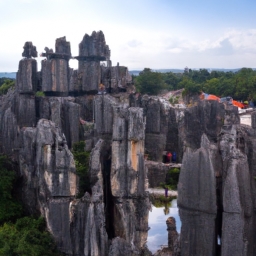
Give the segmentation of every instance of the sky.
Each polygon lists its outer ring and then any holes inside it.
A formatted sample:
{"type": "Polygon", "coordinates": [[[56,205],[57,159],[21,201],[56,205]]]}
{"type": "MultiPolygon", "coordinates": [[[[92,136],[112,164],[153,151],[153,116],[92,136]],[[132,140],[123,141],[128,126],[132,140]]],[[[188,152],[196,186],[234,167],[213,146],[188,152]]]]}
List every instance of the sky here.
{"type": "MultiPolygon", "coordinates": [[[[140,70],[146,67],[153,69],[169,69],[174,68],[183,69],[187,66],[192,69],[205,68],[238,68],[247,67],[256,68],[256,0],[121,0],[0,0],[0,72],[16,72],[18,68],[18,63],[21,58],[25,41],[32,41],[36,47],[39,54],[47,47],[55,49],[55,39],[66,35],[66,40],[71,43],[71,52],[73,56],[78,56],[78,46],[86,32],[89,36],[94,31],[103,31],[105,39],[111,50],[111,59],[114,66],[118,63],[122,66],[126,66],[131,70],[140,70]]],[[[77,68],[77,60],[71,60],[69,65],[73,68],[77,68]]],[[[42,57],[37,57],[39,71],[40,69],[42,57]]]]}

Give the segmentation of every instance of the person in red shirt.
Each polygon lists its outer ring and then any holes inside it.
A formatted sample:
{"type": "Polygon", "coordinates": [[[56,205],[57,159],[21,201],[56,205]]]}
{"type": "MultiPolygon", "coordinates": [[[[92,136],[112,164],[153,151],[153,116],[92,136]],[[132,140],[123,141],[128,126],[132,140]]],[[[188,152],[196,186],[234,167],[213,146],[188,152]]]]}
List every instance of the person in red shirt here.
{"type": "Polygon", "coordinates": [[[166,157],[166,163],[170,163],[172,158],[172,156],[171,152],[167,152],[166,157]]]}

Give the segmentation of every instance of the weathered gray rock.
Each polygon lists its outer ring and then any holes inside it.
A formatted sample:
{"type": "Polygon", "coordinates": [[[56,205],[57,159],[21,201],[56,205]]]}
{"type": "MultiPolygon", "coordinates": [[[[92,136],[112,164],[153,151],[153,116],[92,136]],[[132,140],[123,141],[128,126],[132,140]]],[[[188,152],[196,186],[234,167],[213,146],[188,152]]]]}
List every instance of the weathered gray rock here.
{"type": "Polygon", "coordinates": [[[106,67],[102,66],[101,69],[102,75],[102,79],[103,83],[108,91],[112,93],[114,92],[125,91],[126,91],[129,86],[130,86],[132,82],[132,78],[130,74],[129,73],[128,68],[124,66],[121,66],[117,65],[119,66],[110,67],[106,67]]]}
{"type": "Polygon", "coordinates": [[[1,128],[2,148],[2,152],[6,154],[11,155],[15,152],[13,151],[18,148],[18,137],[19,129],[17,123],[17,119],[13,112],[12,113],[11,108],[8,108],[3,114],[1,118],[1,128]]]}
{"type": "Polygon", "coordinates": [[[29,58],[33,57],[37,57],[37,51],[35,45],[34,47],[32,42],[25,42],[23,49],[24,49],[23,54],[22,52],[22,57],[29,58]]]}
{"type": "Polygon", "coordinates": [[[84,197],[79,200],[73,201],[71,205],[71,238],[73,251],[73,255],[107,255],[108,249],[108,236],[105,229],[105,219],[104,206],[103,202],[91,202],[90,196],[86,193],[84,197]]]}
{"type": "Polygon", "coordinates": [[[105,37],[102,31],[98,31],[98,32],[93,31],[91,35],[85,34],[82,41],[79,45],[79,56],[87,57],[91,57],[96,56],[108,58],[110,57],[110,52],[109,48],[106,44],[105,39],[105,37]]]}
{"type": "Polygon", "coordinates": [[[56,39],[55,48],[55,52],[59,54],[64,54],[70,56],[71,56],[70,42],[68,42],[66,41],[66,37],[64,36],[65,37],[58,38],[56,39]]]}
{"type": "Polygon", "coordinates": [[[150,160],[145,162],[146,167],[148,171],[147,174],[148,181],[150,189],[151,188],[160,187],[161,185],[161,183],[166,183],[167,175],[169,170],[173,168],[179,168],[182,166],[179,164],[172,164],[174,163],[169,164],[165,164],[160,162],[155,162],[150,160]]]}
{"type": "Polygon", "coordinates": [[[142,108],[130,108],[126,110],[120,111],[120,108],[116,107],[115,110],[114,121],[113,125],[115,128],[113,132],[112,153],[111,182],[111,188],[113,196],[136,195],[143,195],[145,188],[146,171],[144,163],[144,130],[145,125],[142,108]]]}
{"type": "MultiPolygon", "coordinates": [[[[137,106],[130,107],[130,100],[128,94],[118,94],[113,97],[109,93],[95,96],[91,95],[97,91],[99,83],[104,82],[105,78],[114,80],[108,81],[121,90],[126,90],[130,80],[127,68],[118,66],[111,69],[110,53],[102,32],[94,33],[90,36],[86,36],[80,45],[79,70],[75,72],[68,67],[68,62],[71,56],[70,45],[64,37],[56,40],[56,52],[46,48],[42,56],[47,57],[42,62],[42,71],[37,73],[35,60],[30,59],[33,55],[31,45],[27,45],[25,59],[21,61],[17,78],[17,91],[9,91],[7,95],[1,98],[0,107],[0,142],[1,152],[9,155],[18,162],[21,179],[21,196],[26,206],[26,213],[45,217],[48,230],[52,233],[59,249],[67,255],[115,255],[126,247],[133,256],[146,251],[146,246],[148,227],[148,213],[150,205],[148,195],[145,191],[147,187],[147,170],[144,163],[145,128],[146,124],[145,111],[137,106]],[[71,151],[72,145],[82,139],[90,140],[91,155],[90,160],[90,188],[81,199],[76,198],[78,193],[79,178],[76,174],[75,163],[71,151]],[[33,95],[39,90],[45,91],[45,96],[37,96],[33,95]],[[107,67],[100,66],[100,60],[107,60],[107,67]],[[108,68],[111,77],[103,75],[108,68]],[[70,95],[75,97],[66,97],[70,95]]],[[[161,125],[160,134],[164,128],[165,121],[160,121],[161,125]]]]}
{"type": "Polygon", "coordinates": [[[191,148],[187,148],[184,154],[183,158],[178,187],[178,205],[180,209],[180,217],[182,222],[181,235],[181,255],[215,255],[215,249],[214,245],[215,237],[215,220],[217,212],[216,200],[216,189],[215,174],[212,161],[215,157],[211,152],[211,147],[215,146],[210,143],[205,134],[202,135],[201,142],[201,147],[194,152],[191,148]]]}
{"type": "Polygon", "coordinates": [[[82,76],[82,80],[81,91],[86,92],[97,93],[98,91],[101,80],[101,75],[100,62],[98,61],[89,61],[87,62],[83,62],[83,63],[79,65],[79,73],[80,71],[83,75],[82,76]]]}
{"type": "Polygon", "coordinates": [[[68,60],[57,58],[53,58],[55,59],[46,60],[42,60],[41,64],[42,68],[42,91],[47,92],[56,93],[60,93],[64,96],[68,94],[69,74],[68,60]]]}
{"type": "MultiPolygon", "coordinates": [[[[224,105],[220,104],[216,101],[201,101],[197,106],[190,108],[186,109],[184,119],[184,127],[186,127],[185,133],[185,146],[188,146],[194,149],[200,148],[202,134],[205,133],[210,141],[217,143],[217,136],[221,128],[224,123],[225,117],[225,112],[224,105]]],[[[232,112],[235,118],[238,118],[238,113],[232,112]]]]}
{"type": "Polygon", "coordinates": [[[179,235],[176,229],[176,221],[174,217],[170,217],[166,220],[168,235],[168,246],[173,252],[176,249],[178,241],[179,235]]]}
{"type": "Polygon", "coordinates": [[[43,97],[39,99],[39,108],[40,118],[46,118],[54,122],[58,128],[62,130],[65,135],[69,148],[75,143],[80,141],[80,135],[79,131],[80,127],[80,104],[74,103],[75,99],[71,97],[67,97],[63,98],[59,97],[49,97],[45,98],[43,97]]]}
{"type": "Polygon", "coordinates": [[[14,109],[17,118],[17,122],[20,127],[35,127],[36,125],[36,112],[35,101],[35,97],[34,95],[20,94],[19,95],[17,94],[15,99],[16,101],[14,106],[15,110],[14,109]]]}
{"type": "Polygon", "coordinates": [[[166,146],[165,150],[171,152],[176,152],[177,158],[177,163],[180,163],[183,156],[184,132],[184,127],[183,123],[184,119],[184,115],[185,109],[175,108],[170,108],[168,119],[168,129],[166,139],[166,146]]]}
{"type": "Polygon", "coordinates": [[[98,134],[111,134],[112,136],[113,120],[113,106],[117,103],[116,99],[107,94],[105,95],[97,95],[94,99],[94,110],[95,128],[98,134]]]}
{"type": "Polygon", "coordinates": [[[117,238],[113,239],[112,243],[109,250],[109,256],[123,256],[125,251],[125,255],[130,256],[134,256],[131,244],[126,241],[125,239],[119,237],[115,237],[117,238]]]}
{"type": "Polygon", "coordinates": [[[215,220],[216,216],[214,214],[210,214],[194,210],[187,210],[181,208],[179,211],[182,223],[180,239],[181,255],[188,255],[195,256],[199,255],[212,256],[216,255],[215,238],[215,220]]]}
{"type": "Polygon", "coordinates": [[[251,115],[251,125],[253,129],[256,129],[256,112],[253,112],[251,115]]]}
{"type": "Polygon", "coordinates": [[[254,230],[255,216],[252,210],[256,207],[255,200],[255,182],[253,176],[255,172],[255,133],[253,129],[239,124],[239,119],[237,109],[231,105],[227,105],[211,102],[207,102],[185,111],[185,126],[183,131],[186,149],[183,158],[181,171],[178,188],[178,204],[180,208],[180,215],[182,223],[181,234],[181,255],[220,255],[220,247],[221,249],[221,255],[255,255],[255,248],[254,244],[256,239],[254,230]],[[201,135],[201,144],[199,148],[198,144],[201,135]],[[218,238],[221,245],[217,245],[218,238]],[[199,116],[202,120],[197,122],[199,116]]]}
{"type": "Polygon", "coordinates": [[[37,61],[34,59],[21,59],[19,63],[19,69],[16,76],[16,84],[17,88],[20,93],[32,93],[36,92],[37,88],[37,61]]]}
{"type": "Polygon", "coordinates": [[[201,148],[193,152],[190,148],[187,148],[184,154],[179,179],[178,189],[179,193],[178,202],[179,207],[194,210],[211,214],[215,215],[217,211],[216,204],[216,189],[215,172],[213,167],[212,160],[216,156],[211,154],[211,147],[216,146],[211,144],[204,133],[201,139],[201,148]]]}
{"type": "Polygon", "coordinates": [[[65,138],[55,124],[49,120],[41,119],[38,123],[36,128],[23,128],[21,132],[21,136],[19,155],[20,172],[23,177],[23,188],[22,195],[27,205],[27,209],[30,214],[38,214],[39,211],[46,219],[47,226],[53,235],[60,250],[72,256],[69,220],[70,216],[69,212],[70,200],[77,194],[77,177],[75,171],[75,163],[72,155],[67,146],[65,138]]]}
{"type": "Polygon", "coordinates": [[[253,229],[252,225],[253,221],[253,194],[254,187],[251,186],[252,174],[251,176],[246,156],[244,153],[244,145],[242,148],[241,140],[239,144],[237,139],[242,137],[238,127],[235,124],[222,130],[220,141],[220,147],[222,158],[224,163],[223,176],[223,212],[222,239],[222,255],[246,255],[253,255],[253,238],[252,240],[253,229]]]}
{"type": "Polygon", "coordinates": [[[146,151],[149,156],[151,160],[161,162],[162,160],[163,152],[166,147],[166,139],[168,127],[168,117],[170,108],[168,103],[164,100],[154,96],[150,97],[146,96],[142,98],[142,105],[144,110],[146,114],[146,134],[145,145],[146,151]]]}
{"type": "Polygon", "coordinates": [[[63,107],[64,111],[63,116],[65,116],[65,118],[63,126],[63,130],[68,142],[69,147],[71,148],[74,143],[79,142],[79,136],[80,116],[80,105],[77,104],[71,101],[64,101],[63,107]]]}

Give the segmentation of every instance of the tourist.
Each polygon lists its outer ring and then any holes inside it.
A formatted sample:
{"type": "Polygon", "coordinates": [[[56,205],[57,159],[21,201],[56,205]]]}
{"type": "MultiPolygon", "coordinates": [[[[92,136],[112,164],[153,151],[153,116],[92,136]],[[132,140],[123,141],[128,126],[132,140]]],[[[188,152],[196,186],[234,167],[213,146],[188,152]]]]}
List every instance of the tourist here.
{"type": "Polygon", "coordinates": [[[171,152],[167,152],[166,157],[166,163],[170,163],[172,158],[172,156],[171,152]]]}

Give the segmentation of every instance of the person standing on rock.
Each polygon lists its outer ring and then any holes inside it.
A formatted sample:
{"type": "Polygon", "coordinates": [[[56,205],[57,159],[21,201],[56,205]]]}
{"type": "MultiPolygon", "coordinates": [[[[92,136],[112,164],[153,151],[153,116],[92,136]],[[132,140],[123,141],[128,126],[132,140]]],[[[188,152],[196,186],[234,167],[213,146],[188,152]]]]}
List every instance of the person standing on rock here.
{"type": "Polygon", "coordinates": [[[173,152],[172,157],[172,162],[175,163],[176,163],[177,159],[177,157],[176,152],[173,152]]]}
{"type": "Polygon", "coordinates": [[[167,152],[166,157],[166,163],[170,163],[172,158],[172,156],[171,152],[167,152]]]}
{"type": "Polygon", "coordinates": [[[168,187],[166,185],[164,189],[165,189],[165,197],[168,197],[168,187]]]}

